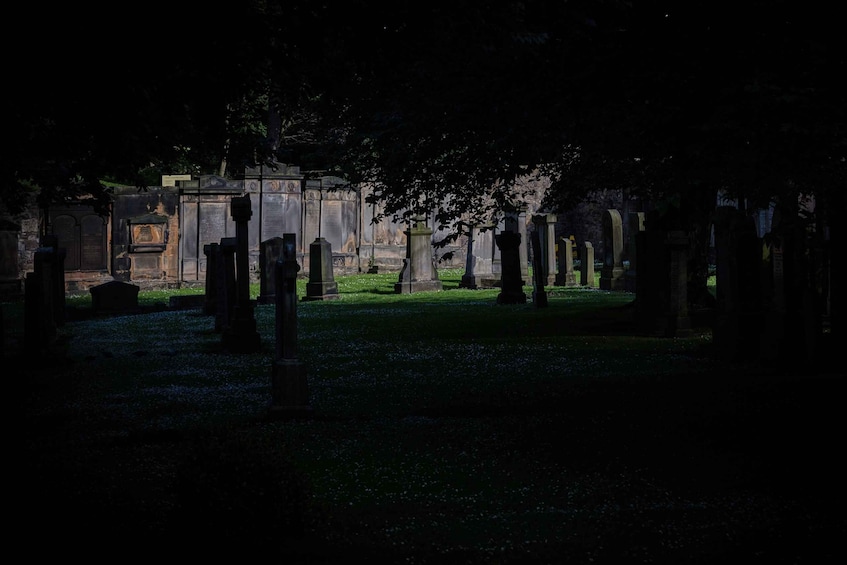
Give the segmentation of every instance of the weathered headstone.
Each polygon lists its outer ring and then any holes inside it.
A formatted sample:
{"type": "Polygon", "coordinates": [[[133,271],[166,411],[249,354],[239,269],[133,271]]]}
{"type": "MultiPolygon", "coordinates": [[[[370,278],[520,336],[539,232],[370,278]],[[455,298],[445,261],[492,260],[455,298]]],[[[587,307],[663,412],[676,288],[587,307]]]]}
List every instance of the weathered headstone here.
{"type": "Polygon", "coordinates": [[[57,326],[62,326],[65,322],[65,311],[66,307],[65,296],[65,269],[64,264],[66,256],[66,250],[59,247],[59,241],[57,236],[50,234],[42,236],[42,251],[50,254],[48,259],[51,264],[51,275],[53,278],[51,285],[53,293],[52,306],[54,319],[57,326]]]}
{"type": "Polygon", "coordinates": [[[628,214],[627,218],[628,222],[628,230],[626,252],[628,262],[628,266],[625,273],[625,290],[629,292],[636,292],[637,262],[637,251],[636,238],[637,234],[645,229],[645,212],[633,212],[628,214]]]}
{"type": "Polygon", "coordinates": [[[757,234],[753,220],[738,209],[728,206],[720,206],[715,210],[714,223],[716,270],[716,305],[713,326],[713,335],[717,356],[734,361],[758,358],[761,327],[761,311],[760,278],[762,254],[762,244],[757,234]]]}
{"type": "Polygon", "coordinates": [[[521,234],[514,231],[503,231],[495,236],[495,240],[500,252],[502,267],[501,290],[497,297],[497,304],[512,304],[525,303],[527,299],[526,295],[523,291],[523,278],[521,273],[520,258],[521,234]]]}
{"type": "Polygon", "coordinates": [[[579,285],[576,279],[573,262],[573,240],[561,236],[558,240],[557,252],[558,260],[558,270],[555,281],[555,286],[575,287],[579,285]]]}
{"type": "Polygon", "coordinates": [[[477,261],[477,257],[475,255],[474,242],[476,235],[476,227],[472,226],[468,234],[468,240],[467,245],[465,270],[459,284],[459,288],[475,289],[479,288],[478,280],[475,271],[477,261]]]}
{"type": "Polygon", "coordinates": [[[38,261],[36,252],[35,270],[26,274],[24,293],[25,300],[24,321],[24,347],[27,352],[34,353],[47,350],[57,341],[57,328],[53,314],[52,302],[53,296],[51,285],[51,277],[49,264],[45,264],[38,261]]]}
{"type": "Polygon", "coordinates": [[[205,288],[204,295],[205,299],[202,310],[204,315],[215,315],[217,310],[218,300],[217,291],[218,293],[218,267],[221,260],[220,246],[217,242],[204,245],[204,253],[206,257],[205,288]]]}
{"type": "Polygon", "coordinates": [[[338,286],[334,278],[332,252],[330,243],[322,237],[318,237],[310,245],[310,262],[309,281],[306,286],[306,295],[301,299],[306,301],[315,300],[330,300],[339,298],[338,286]]]}
{"type": "Polygon", "coordinates": [[[136,285],[120,281],[111,281],[88,289],[92,299],[92,310],[96,313],[124,314],[135,313],[139,312],[138,296],[140,287],[136,285]]]}
{"type": "Polygon", "coordinates": [[[556,278],[556,264],[557,260],[555,246],[555,229],[557,218],[555,214],[539,214],[532,217],[532,221],[535,226],[535,230],[539,235],[540,246],[541,272],[545,280],[545,285],[554,285],[556,278]]]}
{"type": "Polygon", "coordinates": [[[594,265],[595,261],[594,254],[594,249],[592,243],[588,241],[585,241],[580,249],[580,285],[585,287],[594,288],[595,286],[595,274],[594,265]]]}
{"type": "Polygon", "coordinates": [[[542,247],[538,230],[534,230],[530,235],[533,252],[533,286],[532,299],[535,306],[540,308],[548,306],[547,294],[544,288],[548,278],[545,274],[542,247]]]}
{"type": "Polygon", "coordinates": [[[268,304],[274,302],[275,284],[275,266],[281,255],[283,240],[281,237],[274,237],[260,242],[259,266],[260,274],[260,293],[257,299],[258,304],[268,304]]]}
{"type": "Polygon", "coordinates": [[[394,287],[395,293],[400,294],[407,294],[424,291],[441,291],[443,286],[438,274],[431,248],[433,231],[426,223],[423,217],[414,218],[413,225],[406,231],[407,239],[407,251],[398,280],[394,287]]]}
{"type": "Polygon", "coordinates": [[[257,329],[253,304],[250,299],[248,223],[252,214],[250,196],[242,196],[232,198],[231,214],[236,226],[236,301],[229,327],[223,333],[222,345],[226,350],[236,353],[251,353],[261,350],[261,339],[257,329]]]}
{"type": "Polygon", "coordinates": [[[236,284],[235,256],[237,247],[236,238],[221,238],[217,248],[216,276],[217,302],[215,321],[215,332],[225,332],[229,328],[233,317],[235,305],[237,299],[236,284]]]}
{"type": "Polygon", "coordinates": [[[21,229],[21,225],[4,218],[0,218],[0,297],[7,296],[20,296],[22,287],[22,281],[19,274],[19,250],[18,245],[21,229]]]}
{"type": "Polygon", "coordinates": [[[298,359],[297,342],[298,338],[296,280],[300,268],[296,260],[296,234],[286,232],[283,236],[282,258],[276,263],[275,352],[271,378],[271,400],[269,408],[270,416],[276,418],[301,418],[311,416],[314,411],[309,402],[307,371],[305,364],[298,359]]]}
{"type": "Polygon", "coordinates": [[[619,211],[614,209],[607,209],[603,215],[603,228],[604,258],[599,285],[601,290],[608,290],[617,291],[625,289],[624,272],[622,259],[623,249],[622,220],[619,211]]]}
{"type": "Polygon", "coordinates": [[[784,257],[783,242],[781,238],[775,237],[771,234],[766,234],[763,243],[763,325],[763,330],[760,339],[759,351],[761,359],[768,363],[777,363],[784,360],[793,349],[788,341],[787,337],[790,332],[786,326],[786,310],[784,257]]]}
{"type": "Polygon", "coordinates": [[[639,262],[639,271],[635,281],[635,320],[640,331],[652,335],[664,337],[681,337],[691,334],[691,323],[688,311],[687,284],[687,266],[689,239],[686,233],[679,231],[667,231],[655,226],[640,231],[635,235],[639,262]]]}

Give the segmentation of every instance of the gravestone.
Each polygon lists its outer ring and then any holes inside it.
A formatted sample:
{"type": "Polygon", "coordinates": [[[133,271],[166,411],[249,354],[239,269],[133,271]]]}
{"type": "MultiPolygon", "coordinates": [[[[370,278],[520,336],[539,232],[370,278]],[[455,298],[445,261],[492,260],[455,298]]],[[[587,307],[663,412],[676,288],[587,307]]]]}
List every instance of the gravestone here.
{"type": "Polygon", "coordinates": [[[283,236],[282,258],[275,265],[276,298],[275,315],[275,354],[271,377],[271,398],[269,413],[271,417],[284,419],[310,417],[313,413],[313,409],[310,405],[306,366],[298,359],[297,342],[298,338],[296,280],[300,268],[296,260],[296,234],[286,232],[283,236]]]}
{"type": "Polygon", "coordinates": [[[330,300],[339,298],[338,287],[334,279],[332,251],[330,243],[324,237],[318,237],[310,245],[310,262],[309,281],[306,286],[306,295],[301,299],[305,301],[318,300],[330,300]]]}
{"type": "Polygon", "coordinates": [[[236,353],[252,353],[261,350],[261,341],[254,314],[254,306],[250,299],[249,255],[248,228],[248,223],[252,214],[250,196],[242,196],[232,198],[231,214],[236,226],[236,300],[229,326],[223,333],[222,345],[226,350],[236,353]]]}
{"type": "Polygon", "coordinates": [[[138,297],[140,287],[136,285],[119,281],[111,281],[93,287],[89,289],[92,299],[92,310],[96,313],[124,314],[135,313],[139,312],[138,297]]]}
{"type": "Polygon", "coordinates": [[[54,319],[57,326],[62,326],[65,322],[65,311],[66,307],[65,296],[65,266],[66,250],[59,247],[58,237],[51,234],[47,234],[42,237],[42,250],[49,255],[44,255],[44,260],[48,260],[51,264],[51,275],[53,279],[51,282],[51,287],[53,292],[52,307],[54,319]]]}
{"type": "Polygon", "coordinates": [[[763,290],[763,329],[760,339],[759,349],[761,359],[767,363],[775,364],[785,360],[787,356],[792,354],[793,349],[787,338],[790,331],[786,326],[787,314],[785,293],[786,289],[783,242],[781,238],[768,233],[763,240],[763,274],[762,278],[763,290]]]}
{"type": "Polygon", "coordinates": [[[604,258],[599,285],[601,290],[619,291],[625,289],[624,272],[622,259],[623,249],[622,220],[619,211],[614,209],[607,209],[603,215],[603,228],[604,258]]]}
{"type": "Polygon", "coordinates": [[[283,240],[281,237],[274,237],[260,242],[259,266],[260,274],[260,293],[257,299],[258,304],[268,304],[274,302],[275,284],[275,266],[281,255],[283,240]]]}
{"type": "Polygon", "coordinates": [[[11,296],[21,296],[22,280],[19,275],[19,254],[18,243],[21,231],[21,225],[4,218],[0,218],[0,297],[11,296]]]}
{"type": "Polygon", "coordinates": [[[593,244],[586,240],[580,250],[580,261],[581,265],[580,270],[580,285],[585,287],[594,288],[595,286],[595,279],[594,262],[595,264],[593,244]]]}
{"type": "Polygon", "coordinates": [[[56,342],[58,333],[52,306],[54,295],[52,287],[54,278],[51,272],[52,262],[39,259],[39,253],[45,253],[39,250],[35,255],[34,271],[26,274],[24,293],[25,306],[24,315],[24,349],[31,354],[47,350],[56,342]]]}
{"type": "Polygon", "coordinates": [[[431,248],[433,230],[426,225],[425,221],[421,216],[413,220],[413,225],[406,231],[407,239],[407,251],[398,280],[394,287],[395,293],[400,294],[407,294],[424,291],[442,291],[442,283],[439,279],[431,248]]]}
{"type": "Polygon", "coordinates": [[[636,292],[637,262],[637,252],[636,237],[638,233],[644,230],[645,212],[634,212],[628,214],[628,230],[626,252],[628,262],[628,266],[625,273],[625,290],[629,292],[636,292]]]}
{"type": "Polygon", "coordinates": [[[648,225],[647,229],[636,233],[636,243],[640,266],[638,276],[634,281],[636,285],[635,312],[635,322],[640,331],[649,335],[664,337],[683,337],[691,334],[691,323],[688,311],[687,284],[687,270],[689,239],[686,233],[679,231],[669,231],[659,228],[652,228],[648,225]]]}
{"type": "Polygon", "coordinates": [[[469,232],[467,245],[465,270],[459,284],[459,288],[476,289],[480,287],[475,272],[475,270],[477,259],[475,255],[474,243],[476,226],[473,226],[469,232]]]}
{"type": "Polygon", "coordinates": [[[233,319],[235,304],[237,299],[236,284],[235,256],[237,247],[236,238],[222,238],[217,248],[218,257],[216,273],[217,305],[215,319],[215,331],[222,333],[228,330],[233,319]]]}
{"type": "Polygon", "coordinates": [[[573,264],[573,242],[570,238],[560,237],[558,240],[557,252],[558,260],[558,270],[555,281],[555,286],[574,287],[579,286],[575,274],[573,264]]]}
{"type": "Polygon", "coordinates": [[[203,314],[208,315],[216,315],[218,300],[218,270],[221,259],[220,246],[218,243],[204,244],[204,254],[206,258],[205,287],[204,297],[205,299],[202,310],[203,314]]]}
{"type": "Polygon", "coordinates": [[[495,236],[495,241],[500,251],[501,262],[502,266],[501,291],[497,297],[497,304],[513,304],[526,303],[527,298],[523,290],[523,279],[521,271],[520,257],[521,235],[514,231],[503,231],[495,236]]]}
{"type": "Polygon", "coordinates": [[[534,230],[531,234],[531,243],[533,251],[533,286],[532,299],[535,306],[539,308],[548,306],[547,294],[544,289],[547,279],[543,264],[543,254],[542,247],[538,230],[534,230]]]}
{"type": "Polygon", "coordinates": [[[743,212],[731,206],[720,206],[715,209],[714,225],[716,272],[716,304],[713,325],[713,335],[717,356],[734,361],[748,360],[758,358],[761,327],[761,307],[760,284],[762,253],[762,243],[758,237],[754,221],[743,212]]]}
{"type": "MultiPolygon", "coordinates": [[[[539,235],[540,246],[541,272],[545,281],[545,285],[554,285],[556,278],[556,262],[557,260],[555,246],[555,229],[557,218],[555,214],[540,214],[532,217],[532,221],[535,226],[535,230],[539,235]]],[[[535,252],[534,246],[532,251],[535,252]]]]}

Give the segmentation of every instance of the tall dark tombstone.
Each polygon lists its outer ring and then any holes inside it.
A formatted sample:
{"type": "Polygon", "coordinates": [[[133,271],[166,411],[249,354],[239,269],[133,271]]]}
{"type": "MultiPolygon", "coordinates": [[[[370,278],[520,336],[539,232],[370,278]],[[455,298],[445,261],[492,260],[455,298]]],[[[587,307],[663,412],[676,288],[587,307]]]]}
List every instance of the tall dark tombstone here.
{"type": "Polygon", "coordinates": [[[477,260],[475,246],[475,241],[478,235],[478,227],[472,226],[468,234],[468,241],[467,246],[465,270],[459,284],[459,288],[475,289],[479,288],[479,282],[476,273],[477,260]]]}
{"type": "Polygon", "coordinates": [[[56,267],[54,249],[41,247],[35,251],[34,258],[34,271],[26,274],[25,287],[25,310],[24,347],[29,352],[37,352],[46,350],[55,343],[58,333],[53,303],[56,294],[54,288],[56,279],[53,271],[56,267]]]}
{"type": "Polygon", "coordinates": [[[257,300],[258,304],[267,304],[274,303],[275,299],[275,266],[277,262],[281,257],[283,241],[282,237],[274,237],[260,242],[259,266],[260,276],[260,293],[257,300]]]}
{"type": "Polygon", "coordinates": [[[236,353],[252,353],[261,350],[261,339],[257,329],[253,304],[250,299],[248,223],[252,214],[250,196],[246,195],[231,198],[232,217],[236,225],[236,301],[230,326],[223,334],[223,345],[226,350],[236,353]]]}
{"type": "Polygon", "coordinates": [[[633,212],[628,214],[627,219],[627,225],[628,229],[626,249],[626,257],[628,261],[628,266],[625,272],[625,290],[629,292],[636,292],[637,262],[637,249],[636,240],[637,234],[644,230],[645,212],[633,212]]]}
{"type": "Polygon", "coordinates": [[[334,278],[331,245],[324,237],[318,237],[310,245],[310,260],[309,281],[306,286],[306,295],[301,299],[305,301],[320,300],[330,300],[339,299],[338,286],[334,278]]]}
{"type": "Polygon", "coordinates": [[[532,299],[535,306],[539,308],[548,307],[548,298],[544,288],[547,281],[547,276],[544,268],[543,253],[540,235],[537,229],[530,234],[533,256],[532,262],[533,266],[533,286],[532,299]]]}
{"type": "Polygon", "coordinates": [[[500,251],[502,268],[501,283],[501,291],[497,297],[497,304],[511,304],[526,303],[527,298],[523,290],[523,279],[521,271],[521,259],[520,255],[521,239],[521,234],[514,231],[503,231],[495,236],[495,241],[500,251]]]}
{"type": "Polygon", "coordinates": [[[607,290],[616,291],[625,290],[624,271],[622,258],[623,254],[623,244],[622,221],[619,211],[614,209],[607,209],[602,216],[604,252],[604,258],[599,286],[601,290],[607,290]]]}
{"type": "Polygon", "coordinates": [[[665,337],[683,337],[691,334],[691,322],[688,311],[687,284],[687,271],[689,239],[686,233],[681,231],[667,231],[660,226],[655,228],[656,220],[654,227],[639,231],[635,235],[640,268],[635,281],[635,322],[640,331],[650,335],[665,337]]]}
{"type": "Polygon", "coordinates": [[[407,294],[424,291],[440,291],[443,287],[438,275],[431,248],[433,231],[426,223],[423,217],[418,217],[413,220],[412,226],[405,232],[407,236],[407,246],[406,255],[398,281],[394,286],[395,294],[407,294]]]}
{"type": "Polygon", "coordinates": [[[668,287],[669,291],[663,318],[663,328],[665,337],[682,337],[691,334],[691,321],[689,317],[687,292],[688,284],[688,272],[689,237],[684,231],[669,231],[665,240],[666,254],[668,263],[667,274],[669,281],[668,287]]]}
{"type": "Polygon", "coordinates": [[[215,322],[215,331],[222,333],[229,330],[234,314],[235,305],[237,298],[235,256],[237,247],[236,238],[221,238],[217,251],[218,255],[216,271],[217,304],[215,322]]]}
{"type": "Polygon", "coordinates": [[[217,283],[218,279],[218,266],[221,260],[220,246],[217,242],[204,245],[204,251],[206,258],[205,287],[204,300],[202,311],[204,315],[216,315],[218,302],[218,287],[217,283]]]}
{"type": "Polygon", "coordinates": [[[59,241],[57,236],[53,234],[47,234],[42,237],[42,245],[45,251],[52,253],[50,260],[52,264],[51,273],[52,278],[51,285],[53,290],[52,309],[55,323],[59,326],[63,326],[66,320],[65,281],[64,263],[66,255],[66,250],[59,247],[59,241]]]}
{"type": "Polygon", "coordinates": [[[300,268],[296,260],[296,234],[286,232],[283,236],[282,258],[276,263],[275,352],[271,380],[271,399],[269,411],[271,417],[284,419],[310,417],[314,411],[309,402],[309,395],[306,365],[298,360],[297,341],[298,337],[297,314],[296,278],[300,268]]]}
{"type": "Polygon", "coordinates": [[[786,300],[786,289],[783,242],[781,238],[769,233],[765,237],[763,242],[762,283],[763,329],[760,337],[759,352],[761,360],[767,364],[775,364],[785,361],[787,356],[794,354],[794,349],[788,341],[789,330],[786,326],[787,319],[786,300]]]}
{"type": "Polygon", "coordinates": [[[720,206],[716,209],[714,223],[716,270],[716,305],[713,326],[713,337],[717,355],[722,358],[735,361],[758,359],[761,328],[761,307],[760,284],[762,253],[762,243],[758,236],[752,219],[736,208],[728,206],[720,206]]]}
{"type": "Polygon", "coordinates": [[[580,285],[586,287],[591,288],[595,288],[595,274],[594,265],[595,261],[594,250],[592,243],[588,241],[585,241],[579,251],[580,255],[581,268],[580,269],[580,285]]]}
{"type": "Polygon", "coordinates": [[[573,263],[573,249],[574,245],[571,239],[564,237],[558,237],[557,253],[558,271],[556,274],[555,283],[556,286],[572,287],[580,286],[576,279],[573,263]]]}
{"type": "MultiPolygon", "coordinates": [[[[532,221],[539,236],[540,246],[541,271],[545,280],[545,285],[554,285],[556,278],[556,265],[557,261],[555,245],[555,227],[557,220],[557,216],[553,214],[540,214],[532,216],[532,221]]],[[[531,237],[529,242],[534,245],[531,237]]],[[[533,254],[535,250],[533,246],[533,254]]],[[[533,261],[533,269],[535,264],[533,261]]]]}

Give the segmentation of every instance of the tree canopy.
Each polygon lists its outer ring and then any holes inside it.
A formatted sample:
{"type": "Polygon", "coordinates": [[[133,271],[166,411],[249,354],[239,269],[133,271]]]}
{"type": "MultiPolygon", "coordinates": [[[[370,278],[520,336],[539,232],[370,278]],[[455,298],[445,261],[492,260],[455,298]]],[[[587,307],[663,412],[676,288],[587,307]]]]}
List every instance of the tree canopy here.
{"type": "Polygon", "coordinates": [[[44,203],[81,193],[105,196],[104,179],[153,185],[162,172],[237,172],[245,166],[274,160],[337,173],[356,183],[368,183],[389,212],[441,209],[440,220],[447,225],[463,213],[485,214],[489,206],[502,208],[515,198],[515,180],[540,172],[553,180],[547,204],[564,209],[595,188],[623,188],[655,198],[702,199],[720,189],[761,201],[811,192],[826,200],[845,184],[845,36],[826,4],[753,0],[745,2],[585,0],[555,3],[541,1],[400,3],[251,0],[217,8],[182,8],[150,3],[118,12],[85,13],[83,7],[52,7],[50,14],[23,14],[27,43],[7,52],[29,51],[34,56],[15,58],[7,71],[15,80],[10,103],[12,145],[3,180],[3,203],[12,211],[35,189],[44,203]]]}

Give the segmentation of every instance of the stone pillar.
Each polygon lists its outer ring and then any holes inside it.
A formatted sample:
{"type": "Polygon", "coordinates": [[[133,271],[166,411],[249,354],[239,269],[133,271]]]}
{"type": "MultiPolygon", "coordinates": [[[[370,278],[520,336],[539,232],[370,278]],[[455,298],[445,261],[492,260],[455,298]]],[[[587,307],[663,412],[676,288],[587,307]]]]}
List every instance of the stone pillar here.
{"type": "Polygon", "coordinates": [[[521,205],[506,213],[504,220],[504,231],[511,231],[520,235],[520,244],[518,248],[519,256],[519,269],[522,279],[522,284],[529,279],[528,258],[528,245],[527,247],[528,238],[526,222],[526,212],[527,208],[525,205],[521,205]]]}
{"type": "Polygon", "coordinates": [[[542,249],[541,238],[539,234],[539,230],[535,229],[531,235],[531,242],[533,253],[533,285],[532,300],[536,307],[548,307],[547,295],[544,289],[547,278],[543,263],[544,253],[542,249]]]}
{"type": "Polygon", "coordinates": [[[218,250],[218,255],[216,271],[217,305],[215,323],[215,332],[224,332],[228,330],[232,322],[237,295],[235,277],[236,277],[235,256],[237,247],[235,238],[221,238],[218,250]]]}
{"type": "Polygon", "coordinates": [[[25,287],[24,336],[24,347],[27,352],[34,353],[46,351],[56,342],[58,336],[57,325],[55,320],[53,303],[55,296],[53,287],[54,281],[53,269],[55,268],[53,252],[51,248],[38,248],[34,255],[34,271],[26,274],[25,287]]]}
{"type": "Polygon", "coordinates": [[[306,296],[301,300],[330,300],[339,298],[338,287],[334,279],[331,244],[324,237],[318,237],[310,245],[310,260],[309,281],[306,288],[306,296]]]}
{"type": "Polygon", "coordinates": [[[275,355],[271,377],[271,400],[269,408],[269,415],[274,418],[298,418],[309,417],[314,413],[309,403],[309,396],[306,365],[297,358],[297,309],[296,280],[300,267],[297,262],[296,234],[287,232],[283,236],[282,257],[275,263],[275,297],[275,355]]]}
{"type": "Polygon", "coordinates": [[[716,305],[713,326],[714,344],[719,357],[735,361],[752,359],[758,357],[760,329],[760,277],[762,254],[762,246],[752,219],[733,207],[721,206],[715,210],[716,305]]]}
{"type": "Polygon", "coordinates": [[[206,315],[216,315],[217,311],[218,299],[217,293],[218,285],[218,268],[221,260],[220,247],[218,243],[205,244],[203,250],[206,257],[205,288],[204,298],[205,296],[202,312],[206,315]]]}
{"type": "Polygon", "coordinates": [[[465,271],[459,284],[459,288],[476,289],[479,287],[475,273],[476,257],[474,254],[474,240],[477,234],[477,230],[476,226],[472,226],[468,234],[468,239],[466,257],[465,271]]]}
{"type": "Polygon", "coordinates": [[[261,339],[257,329],[253,304],[250,299],[248,223],[252,214],[251,203],[249,195],[232,198],[232,217],[236,225],[236,301],[232,319],[229,328],[224,331],[223,342],[224,348],[231,352],[238,353],[250,353],[259,351],[261,347],[261,339]]]}
{"type": "Polygon", "coordinates": [[[627,226],[628,230],[626,252],[628,262],[628,266],[625,273],[625,290],[629,292],[636,292],[637,260],[637,251],[636,238],[638,233],[644,230],[645,212],[633,212],[628,214],[627,218],[628,222],[627,226]]]}
{"type": "Polygon", "coordinates": [[[603,216],[604,258],[600,281],[600,289],[615,291],[624,290],[624,272],[622,259],[623,249],[622,221],[619,211],[614,209],[607,209],[603,216]]]}
{"type": "Polygon", "coordinates": [[[497,304],[513,304],[526,302],[526,295],[523,291],[523,279],[521,273],[520,257],[521,235],[513,231],[504,231],[495,236],[495,241],[500,251],[502,266],[501,291],[498,295],[497,304]]]}
{"type": "Polygon", "coordinates": [[[65,280],[64,263],[66,256],[66,250],[59,247],[58,237],[53,234],[49,234],[42,237],[42,244],[44,251],[52,253],[50,260],[52,264],[51,273],[52,278],[51,285],[53,294],[52,303],[52,308],[54,320],[57,326],[63,326],[66,320],[65,287],[65,280]]]}
{"type": "Polygon", "coordinates": [[[274,302],[275,284],[275,267],[276,263],[281,256],[281,252],[283,241],[281,237],[274,237],[260,242],[259,269],[260,267],[260,293],[257,299],[258,304],[268,304],[274,302]]]}
{"type": "Polygon", "coordinates": [[[425,291],[437,291],[442,290],[442,283],[439,279],[431,248],[433,231],[426,223],[424,218],[418,217],[413,220],[413,225],[405,232],[407,236],[407,252],[399,278],[394,288],[396,294],[404,294],[425,291]]]}
{"type": "Polygon", "coordinates": [[[558,270],[555,281],[556,286],[572,287],[579,286],[576,280],[573,264],[573,242],[570,238],[558,237],[558,249],[557,253],[558,259],[558,270]]]}
{"type": "Polygon", "coordinates": [[[581,264],[580,281],[580,285],[591,288],[595,288],[594,255],[594,251],[592,243],[586,240],[580,250],[580,260],[581,264]]]}
{"type": "Polygon", "coordinates": [[[545,279],[545,285],[551,286],[555,284],[556,276],[556,263],[557,261],[555,247],[555,225],[557,221],[556,215],[552,214],[542,214],[533,216],[532,221],[539,235],[542,273],[545,279]]]}
{"type": "Polygon", "coordinates": [[[669,290],[666,314],[665,337],[682,337],[691,333],[691,325],[688,310],[687,288],[688,282],[687,266],[688,262],[689,239],[686,233],[682,231],[672,231],[667,234],[665,243],[669,261],[669,290]]]}

